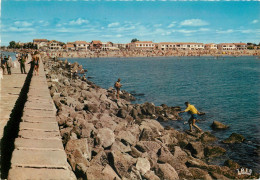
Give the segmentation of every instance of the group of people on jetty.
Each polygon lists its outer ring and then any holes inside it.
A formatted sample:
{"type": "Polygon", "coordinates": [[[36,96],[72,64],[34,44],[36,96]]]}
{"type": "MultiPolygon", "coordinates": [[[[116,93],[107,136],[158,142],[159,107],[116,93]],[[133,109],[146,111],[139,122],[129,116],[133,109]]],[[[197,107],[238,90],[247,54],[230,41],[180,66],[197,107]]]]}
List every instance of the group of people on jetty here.
{"type": "Polygon", "coordinates": [[[27,64],[31,64],[31,68],[35,69],[34,70],[34,74],[37,75],[39,75],[39,65],[41,57],[38,51],[27,52],[17,53],[15,56],[16,60],[14,62],[9,54],[8,56],[1,54],[0,75],[0,79],[3,79],[3,75],[11,75],[12,73],[12,68],[18,68],[18,63],[20,66],[21,75],[22,74],[27,74],[26,67],[25,65],[27,64]]]}
{"type": "MultiPolygon", "coordinates": [[[[195,106],[189,103],[190,102],[185,102],[184,104],[186,105],[186,109],[183,111],[178,112],[181,113],[188,112],[191,116],[188,121],[190,130],[188,131],[192,132],[192,127],[195,127],[199,132],[203,132],[202,131],[195,123],[199,120],[199,115],[203,115],[204,113],[198,111],[195,106]]],[[[121,86],[122,88],[122,84],[120,83],[121,79],[119,77],[118,79],[115,83],[114,86],[116,90],[116,95],[117,99],[119,99],[120,91],[121,86]]]]}

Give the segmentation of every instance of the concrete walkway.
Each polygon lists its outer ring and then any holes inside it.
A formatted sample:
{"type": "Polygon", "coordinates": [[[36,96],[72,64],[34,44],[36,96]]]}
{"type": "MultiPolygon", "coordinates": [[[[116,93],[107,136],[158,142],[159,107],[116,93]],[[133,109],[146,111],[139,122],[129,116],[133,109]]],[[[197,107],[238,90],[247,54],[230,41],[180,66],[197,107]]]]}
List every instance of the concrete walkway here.
{"type": "MultiPolygon", "coordinates": [[[[0,79],[0,138],[1,140],[3,136],[3,132],[4,128],[8,121],[10,117],[11,112],[15,104],[15,103],[19,96],[22,87],[23,87],[27,74],[21,74],[20,69],[19,67],[15,68],[12,68],[12,75],[4,75],[3,79],[0,79]]],[[[26,71],[29,71],[29,65],[26,65],[26,71]]]]}
{"type": "Polygon", "coordinates": [[[57,122],[56,121],[56,109],[50,95],[42,63],[40,65],[40,75],[32,77],[27,101],[25,105],[21,123],[19,129],[19,134],[15,141],[15,149],[13,152],[11,162],[11,169],[9,170],[8,179],[13,180],[40,179],[76,179],[75,174],[71,171],[67,162],[67,157],[63,147],[57,122]]]}

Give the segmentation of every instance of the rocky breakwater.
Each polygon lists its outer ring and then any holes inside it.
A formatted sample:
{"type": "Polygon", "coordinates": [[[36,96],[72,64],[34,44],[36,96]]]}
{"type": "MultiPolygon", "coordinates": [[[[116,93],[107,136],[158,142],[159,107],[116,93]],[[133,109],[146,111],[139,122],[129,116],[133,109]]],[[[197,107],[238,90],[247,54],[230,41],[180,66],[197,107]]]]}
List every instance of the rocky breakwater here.
{"type": "Polygon", "coordinates": [[[50,92],[57,109],[57,120],[68,160],[78,179],[146,179],[150,180],[163,179],[207,179],[250,178],[254,176],[242,175],[238,176],[231,160],[226,166],[209,165],[203,160],[221,155],[226,152],[222,147],[211,145],[217,139],[211,134],[207,132],[203,133],[190,133],[180,132],[170,127],[165,128],[157,121],[174,120],[181,119],[178,115],[179,107],[169,107],[165,105],[156,106],[151,103],[137,104],[132,104],[130,101],[135,99],[129,93],[123,92],[120,99],[116,101],[115,90],[111,88],[107,90],[99,87],[87,79],[72,75],[70,71],[80,66],[76,63],[71,65],[67,62],[59,61],[54,61],[46,59],[45,64],[46,75],[50,92]]]}

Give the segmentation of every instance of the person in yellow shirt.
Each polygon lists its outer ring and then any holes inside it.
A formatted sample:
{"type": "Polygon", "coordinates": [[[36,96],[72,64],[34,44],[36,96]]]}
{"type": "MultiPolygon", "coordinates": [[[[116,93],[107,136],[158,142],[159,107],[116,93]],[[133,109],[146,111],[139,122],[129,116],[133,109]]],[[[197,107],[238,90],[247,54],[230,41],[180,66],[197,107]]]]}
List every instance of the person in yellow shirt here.
{"type": "Polygon", "coordinates": [[[192,132],[192,126],[199,130],[201,133],[202,131],[195,123],[197,119],[198,121],[198,114],[200,114],[200,112],[196,109],[194,105],[192,105],[188,102],[185,102],[186,107],[187,107],[184,111],[180,111],[180,113],[188,112],[192,115],[191,116],[188,122],[190,127],[190,131],[192,132]]]}

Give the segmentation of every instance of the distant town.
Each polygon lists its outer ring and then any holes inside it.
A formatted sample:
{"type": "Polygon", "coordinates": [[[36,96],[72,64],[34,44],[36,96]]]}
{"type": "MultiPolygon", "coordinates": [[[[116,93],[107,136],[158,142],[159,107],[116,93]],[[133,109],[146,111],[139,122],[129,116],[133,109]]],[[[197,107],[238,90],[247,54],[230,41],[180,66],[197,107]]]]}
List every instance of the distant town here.
{"type": "Polygon", "coordinates": [[[260,42],[258,45],[253,43],[218,43],[220,44],[212,43],[206,44],[202,43],[192,42],[162,42],[156,43],[152,41],[140,41],[137,39],[132,39],[130,43],[123,43],[103,42],[99,40],[92,40],[91,42],[83,41],[83,40],[72,42],[68,42],[66,43],[55,40],[41,39],[33,39],[33,42],[28,42],[26,43],[11,41],[7,47],[1,47],[7,50],[10,49],[19,51],[28,49],[33,50],[38,50],[59,57],[139,57],[162,56],[192,56],[211,55],[215,56],[224,55],[232,55],[236,56],[243,55],[260,55],[260,42]]]}

